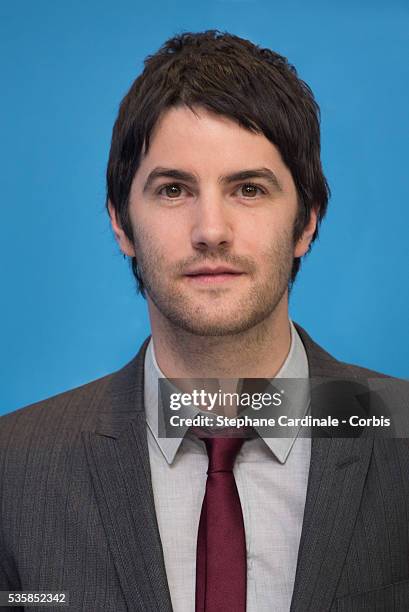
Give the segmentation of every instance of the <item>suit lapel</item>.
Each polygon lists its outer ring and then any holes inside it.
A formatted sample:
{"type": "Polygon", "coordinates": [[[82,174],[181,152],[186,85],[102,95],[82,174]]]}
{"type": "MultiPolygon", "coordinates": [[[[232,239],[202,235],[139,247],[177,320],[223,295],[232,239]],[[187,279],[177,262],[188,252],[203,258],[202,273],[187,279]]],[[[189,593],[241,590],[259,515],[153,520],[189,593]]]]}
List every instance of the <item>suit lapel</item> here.
{"type": "Polygon", "coordinates": [[[314,438],[312,442],[310,472],[294,589],[291,612],[324,611],[330,610],[355,523],[372,450],[373,443],[372,439],[320,439],[314,438]]]}
{"type": "Polygon", "coordinates": [[[121,371],[113,375],[108,390],[100,402],[98,421],[94,431],[86,431],[82,433],[98,506],[112,556],[127,605],[130,610],[170,612],[172,610],[155,510],[151,481],[144,404],[144,356],[148,341],[146,340],[136,358],[121,371]]]}
{"type": "MultiPolygon", "coordinates": [[[[310,468],[305,509],[291,609],[291,612],[321,611],[325,612],[330,610],[349,545],[359,508],[365,480],[372,452],[373,442],[372,438],[352,438],[312,439],[310,468]]],[[[307,352],[311,377],[330,376],[342,378],[344,369],[342,364],[334,359],[313,342],[303,329],[296,326],[307,352]]],[[[344,375],[347,379],[350,372],[345,367],[344,375]]]]}

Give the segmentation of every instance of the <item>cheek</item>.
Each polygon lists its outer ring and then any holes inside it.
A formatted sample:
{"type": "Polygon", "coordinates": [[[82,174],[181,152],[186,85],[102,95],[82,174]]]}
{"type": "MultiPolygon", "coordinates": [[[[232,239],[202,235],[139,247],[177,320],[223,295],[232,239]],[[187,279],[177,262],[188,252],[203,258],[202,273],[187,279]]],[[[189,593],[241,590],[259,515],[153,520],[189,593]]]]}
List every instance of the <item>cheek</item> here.
{"type": "Polygon", "coordinates": [[[243,223],[236,227],[236,244],[240,247],[255,253],[259,252],[260,254],[269,250],[274,243],[278,240],[279,236],[283,234],[285,226],[280,218],[266,218],[266,216],[261,217],[257,216],[245,218],[243,223]]]}
{"type": "Polygon", "coordinates": [[[253,225],[247,224],[246,230],[241,239],[236,242],[238,254],[248,255],[259,266],[260,272],[270,270],[272,264],[286,267],[293,260],[293,233],[291,223],[286,219],[277,216],[273,219],[266,219],[253,225]]]}
{"type": "Polygon", "coordinates": [[[190,229],[183,216],[184,215],[172,214],[162,215],[152,221],[152,232],[155,237],[156,242],[162,251],[166,251],[170,256],[184,250],[185,252],[190,242],[190,229]]]}
{"type": "Polygon", "coordinates": [[[137,250],[141,250],[145,253],[150,253],[150,257],[161,259],[161,261],[172,261],[178,258],[178,254],[187,248],[189,237],[188,230],[185,229],[182,222],[178,221],[175,215],[173,217],[156,214],[144,215],[133,215],[132,222],[136,246],[137,250]]]}

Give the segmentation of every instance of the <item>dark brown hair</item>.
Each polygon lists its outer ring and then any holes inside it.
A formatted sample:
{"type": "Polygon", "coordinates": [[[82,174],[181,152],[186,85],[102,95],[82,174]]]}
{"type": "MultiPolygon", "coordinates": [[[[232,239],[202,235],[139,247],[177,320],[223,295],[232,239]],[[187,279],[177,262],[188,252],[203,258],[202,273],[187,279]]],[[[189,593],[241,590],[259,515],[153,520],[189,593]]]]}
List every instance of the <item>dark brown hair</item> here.
{"type": "MultiPolygon", "coordinates": [[[[298,240],[309,220],[311,209],[317,209],[318,223],[313,240],[318,236],[318,227],[326,211],[330,191],[322,170],[320,155],[320,111],[309,86],[298,77],[295,69],[285,57],[231,34],[212,30],[199,33],[184,33],[171,38],[154,54],[146,58],[143,72],[134,82],[121,103],[118,116],[114,126],[107,171],[107,205],[110,200],[117,214],[120,225],[129,239],[133,238],[128,212],[129,196],[132,182],[139,165],[143,148],[147,153],[151,134],[160,116],[171,107],[183,104],[192,109],[200,107],[232,119],[245,129],[262,134],[278,148],[284,162],[290,171],[298,193],[298,212],[294,228],[294,241],[298,240]]],[[[144,296],[144,289],[135,258],[132,258],[132,268],[140,290],[144,296]]],[[[300,258],[295,258],[293,264],[290,287],[294,281],[300,266],[300,258]]]]}

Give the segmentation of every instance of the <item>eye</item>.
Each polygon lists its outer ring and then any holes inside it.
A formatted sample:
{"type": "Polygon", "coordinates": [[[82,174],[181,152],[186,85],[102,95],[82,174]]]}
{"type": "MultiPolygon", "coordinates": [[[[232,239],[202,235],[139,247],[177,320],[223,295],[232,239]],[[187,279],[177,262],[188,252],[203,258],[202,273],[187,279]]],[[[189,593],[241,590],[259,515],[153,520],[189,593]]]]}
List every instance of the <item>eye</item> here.
{"type": "Polygon", "coordinates": [[[254,184],[250,183],[247,183],[240,186],[238,192],[239,190],[240,196],[241,195],[247,198],[254,198],[258,195],[263,194],[265,194],[264,190],[260,187],[254,184]]]}
{"type": "Polygon", "coordinates": [[[158,192],[159,194],[171,199],[175,199],[181,196],[183,191],[183,187],[179,184],[173,183],[174,184],[169,184],[162,186],[158,192]]]}

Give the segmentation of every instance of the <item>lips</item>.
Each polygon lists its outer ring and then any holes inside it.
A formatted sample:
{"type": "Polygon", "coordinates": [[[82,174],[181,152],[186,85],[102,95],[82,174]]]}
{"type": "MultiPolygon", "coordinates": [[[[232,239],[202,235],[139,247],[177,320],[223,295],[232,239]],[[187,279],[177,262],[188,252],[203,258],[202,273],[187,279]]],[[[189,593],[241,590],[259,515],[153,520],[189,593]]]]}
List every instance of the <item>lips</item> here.
{"type": "Polygon", "coordinates": [[[242,271],[226,266],[222,266],[212,267],[205,266],[201,267],[189,270],[184,275],[192,277],[197,276],[207,276],[230,275],[239,275],[243,273],[242,271]]]}
{"type": "Polygon", "coordinates": [[[198,287],[219,287],[226,284],[227,286],[244,275],[242,271],[229,266],[222,265],[213,267],[209,266],[203,266],[189,269],[185,274],[185,279],[190,283],[198,287]]]}

